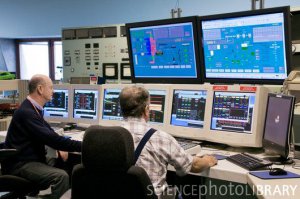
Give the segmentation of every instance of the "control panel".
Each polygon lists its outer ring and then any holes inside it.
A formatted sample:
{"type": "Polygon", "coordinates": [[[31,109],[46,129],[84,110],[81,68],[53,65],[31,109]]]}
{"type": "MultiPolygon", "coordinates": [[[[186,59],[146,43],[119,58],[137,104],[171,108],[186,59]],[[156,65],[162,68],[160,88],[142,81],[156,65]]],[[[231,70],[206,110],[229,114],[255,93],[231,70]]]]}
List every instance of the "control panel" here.
{"type": "Polygon", "coordinates": [[[100,26],[96,27],[74,28],[64,28],[62,31],[63,59],[63,81],[67,83],[71,82],[72,77],[88,77],[92,76],[103,77],[106,81],[106,83],[119,83],[121,82],[130,83],[130,79],[126,78],[123,78],[121,70],[124,66],[129,66],[129,62],[127,42],[126,33],[124,24],[120,24],[118,25],[100,26]]]}

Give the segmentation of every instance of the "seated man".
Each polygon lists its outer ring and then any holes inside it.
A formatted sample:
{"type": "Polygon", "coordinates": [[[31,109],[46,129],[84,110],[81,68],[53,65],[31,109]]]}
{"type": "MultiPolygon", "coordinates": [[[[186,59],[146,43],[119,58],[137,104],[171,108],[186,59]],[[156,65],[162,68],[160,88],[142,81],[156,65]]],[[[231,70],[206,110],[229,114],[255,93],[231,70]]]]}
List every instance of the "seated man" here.
{"type": "MultiPolygon", "coordinates": [[[[162,192],[168,192],[166,188],[167,186],[166,179],[167,169],[167,165],[170,164],[175,168],[178,175],[184,175],[190,172],[200,172],[216,164],[217,162],[216,158],[212,156],[194,157],[186,153],[184,149],[180,146],[174,137],[165,132],[158,130],[149,139],[136,162],[137,166],[144,168],[148,174],[153,184],[156,193],[161,199],[163,195],[169,195],[162,192]]],[[[133,136],[135,147],[136,148],[145,134],[149,131],[150,127],[147,123],[149,116],[149,110],[150,100],[149,93],[145,88],[133,86],[131,87],[127,87],[122,90],[120,94],[120,103],[121,109],[124,119],[122,126],[127,129],[133,136]]]]}
{"type": "MultiPolygon", "coordinates": [[[[81,142],[72,140],[58,135],[43,118],[43,107],[45,103],[51,100],[53,93],[53,85],[51,80],[49,77],[42,75],[35,75],[29,82],[29,94],[18,109],[15,111],[8,130],[5,142],[6,148],[17,148],[18,154],[12,158],[2,163],[2,167],[3,173],[10,174],[22,177],[31,181],[40,187],[46,188],[51,186],[52,195],[48,197],[55,199],[60,198],[69,187],[69,177],[66,171],[51,166],[47,164],[45,147],[46,145],[58,150],[73,152],[74,151],[81,152],[81,142]]],[[[64,157],[66,153],[61,152],[64,157]]]]}

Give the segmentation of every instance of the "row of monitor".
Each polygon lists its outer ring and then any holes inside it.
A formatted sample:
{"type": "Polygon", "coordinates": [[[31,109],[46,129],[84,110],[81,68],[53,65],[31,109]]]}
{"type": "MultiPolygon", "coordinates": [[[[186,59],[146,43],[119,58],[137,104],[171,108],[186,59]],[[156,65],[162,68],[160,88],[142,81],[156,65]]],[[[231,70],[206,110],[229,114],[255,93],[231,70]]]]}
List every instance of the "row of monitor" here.
{"type": "Polygon", "coordinates": [[[248,11],[214,15],[189,17],[132,23],[127,23],[126,27],[132,79],[133,83],[200,83],[204,82],[219,83],[228,83],[277,84],[282,84],[284,79],[287,77],[290,71],[291,54],[290,25],[290,7],[281,7],[248,11]]]}
{"type": "MultiPolygon", "coordinates": [[[[215,86],[207,84],[197,85],[185,85],[181,84],[169,85],[147,84],[149,85],[138,85],[144,87],[150,92],[150,125],[155,128],[163,130],[175,136],[189,138],[199,140],[204,140],[236,146],[261,147],[264,122],[265,109],[268,90],[262,86],[232,86],[234,85],[215,86]]],[[[122,88],[133,85],[129,84],[79,85],[73,84],[71,85],[54,85],[54,92],[53,99],[44,106],[44,116],[46,120],[51,121],[68,122],[107,125],[120,125],[122,118],[119,101],[119,94],[122,88]]]]}

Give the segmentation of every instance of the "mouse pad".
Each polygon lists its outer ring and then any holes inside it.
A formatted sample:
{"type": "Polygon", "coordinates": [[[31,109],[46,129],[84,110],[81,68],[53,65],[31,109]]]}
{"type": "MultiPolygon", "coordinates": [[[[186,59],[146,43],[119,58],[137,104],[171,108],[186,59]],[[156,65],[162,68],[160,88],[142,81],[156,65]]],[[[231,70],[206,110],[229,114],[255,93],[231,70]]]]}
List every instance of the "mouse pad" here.
{"type": "Polygon", "coordinates": [[[269,170],[267,171],[254,171],[248,172],[252,175],[262,179],[279,179],[296,178],[300,178],[300,175],[297,174],[292,172],[287,171],[287,175],[280,175],[274,176],[269,174],[269,170]]]}
{"type": "Polygon", "coordinates": [[[213,156],[218,160],[222,160],[227,158],[228,156],[217,154],[212,154],[212,156],[213,156]]]}

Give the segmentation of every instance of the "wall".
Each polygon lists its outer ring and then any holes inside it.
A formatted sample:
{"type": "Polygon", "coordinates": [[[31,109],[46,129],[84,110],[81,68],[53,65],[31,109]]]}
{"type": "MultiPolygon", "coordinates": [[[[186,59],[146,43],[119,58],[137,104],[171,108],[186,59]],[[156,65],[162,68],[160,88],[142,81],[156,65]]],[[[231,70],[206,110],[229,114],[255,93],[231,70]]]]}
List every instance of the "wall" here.
{"type": "MultiPolygon", "coordinates": [[[[91,26],[111,24],[117,24],[130,22],[152,20],[166,18],[170,18],[170,10],[176,6],[177,0],[88,0],[0,0],[0,38],[20,38],[43,37],[52,37],[61,36],[61,29],[64,27],[76,27],[91,26]]],[[[230,12],[247,10],[251,10],[251,0],[179,0],[179,6],[183,11],[181,16],[201,15],[205,15],[230,12]]],[[[300,0],[265,0],[265,7],[272,7],[288,5],[300,7],[300,0]]]]}
{"type": "Polygon", "coordinates": [[[6,71],[15,72],[16,70],[16,57],[15,50],[16,52],[15,45],[15,40],[11,39],[0,39],[0,71],[6,71]]]}

